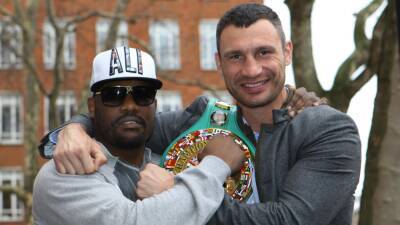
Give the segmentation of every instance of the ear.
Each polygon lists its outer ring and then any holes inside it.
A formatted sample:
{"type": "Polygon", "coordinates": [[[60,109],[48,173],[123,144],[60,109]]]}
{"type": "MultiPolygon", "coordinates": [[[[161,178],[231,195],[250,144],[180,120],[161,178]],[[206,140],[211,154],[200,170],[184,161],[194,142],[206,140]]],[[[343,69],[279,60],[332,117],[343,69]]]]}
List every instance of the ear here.
{"type": "Polygon", "coordinates": [[[221,61],[221,60],[220,56],[218,52],[217,51],[214,55],[215,59],[215,64],[216,62],[217,69],[220,74],[222,74],[221,61]]]}
{"type": "Polygon", "coordinates": [[[287,41],[285,44],[284,51],[285,65],[287,66],[291,64],[292,63],[292,59],[293,45],[291,41],[287,41]]]}
{"type": "Polygon", "coordinates": [[[158,106],[157,101],[157,97],[154,102],[155,112],[157,112],[157,104],[158,106]]]}
{"type": "Polygon", "coordinates": [[[95,117],[95,97],[90,97],[87,99],[87,103],[89,114],[89,115],[93,120],[95,117]]]}

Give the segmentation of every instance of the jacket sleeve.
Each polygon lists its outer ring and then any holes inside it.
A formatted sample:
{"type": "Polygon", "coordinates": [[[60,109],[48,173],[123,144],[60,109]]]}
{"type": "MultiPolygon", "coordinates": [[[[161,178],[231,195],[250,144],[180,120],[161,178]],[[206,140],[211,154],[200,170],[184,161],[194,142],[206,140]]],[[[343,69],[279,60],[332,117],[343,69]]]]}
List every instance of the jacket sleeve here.
{"type": "MultiPolygon", "coordinates": [[[[361,161],[360,150],[361,146],[357,129],[351,118],[344,114],[327,110],[307,109],[289,123],[287,129],[289,129],[287,146],[281,146],[278,151],[285,151],[290,148],[296,152],[292,159],[293,163],[287,174],[275,174],[275,180],[282,179],[282,184],[275,200],[250,205],[234,201],[226,196],[221,206],[208,224],[213,225],[217,224],[236,225],[242,224],[251,225],[306,225],[351,224],[348,220],[352,215],[354,199],[353,195],[358,182],[361,161]],[[346,215],[341,218],[337,218],[337,214],[346,215]]],[[[255,171],[261,175],[267,171],[255,171]]],[[[259,190],[263,188],[257,183],[259,190]]],[[[278,137],[272,136],[276,139],[285,137],[278,137]]],[[[279,159],[274,159],[277,164],[279,159]]]]}
{"type": "Polygon", "coordinates": [[[188,169],[176,176],[176,185],[169,190],[144,200],[133,202],[123,196],[118,187],[106,181],[108,178],[99,173],[81,176],[57,174],[52,161],[44,166],[36,179],[33,194],[33,213],[35,224],[48,225],[74,225],[78,224],[93,225],[108,225],[113,224],[136,225],[151,225],[155,224],[164,225],[179,224],[196,225],[205,224],[217,209],[223,199],[224,191],[222,185],[226,177],[230,172],[229,167],[219,158],[211,156],[205,158],[198,167],[188,169]]]}
{"type": "MultiPolygon", "coordinates": [[[[181,133],[189,128],[194,124],[204,111],[207,105],[208,101],[207,97],[204,96],[200,96],[189,106],[185,110],[169,112],[161,112],[156,114],[154,131],[146,146],[150,148],[154,153],[162,154],[163,152],[174,139],[181,133]]],[[[55,138],[60,130],[65,126],[71,123],[79,123],[86,127],[88,132],[92,137],[93,129],[91,120],[88,115],[82,114],[73,117],[68,121],[59,127],[52,130],[42,138],[39,146],[38,146],[40,155],[44,158],[51,159],[56,142],[55,138]]]]}
{"type": "Polygon", "coordinates": [[[41,156],[42,157],[46,159],[51,159],[53,154],[54,149],[57,142],[57,136],[59,131],[64,127],[69,124],[74,123],[78,123],[84,126],[86,129],[89,135],[92,136],[93,131],[92,122],[89,116],[85,114],[79,114],[74,116],[69,120],[63,124],[56,128],[48,132],[40,141],[40,143],[38,147],[39,152],[41,156]]]}

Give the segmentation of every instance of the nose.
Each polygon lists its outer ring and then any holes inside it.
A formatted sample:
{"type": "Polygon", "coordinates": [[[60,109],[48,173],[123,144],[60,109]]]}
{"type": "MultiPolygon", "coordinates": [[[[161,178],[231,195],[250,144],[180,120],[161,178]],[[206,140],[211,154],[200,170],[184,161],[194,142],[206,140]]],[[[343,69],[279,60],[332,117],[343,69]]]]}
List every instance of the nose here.
{"type": "Polygon", "coordinates": [[[121,109],[121,110],[126,111],[130,111],[137,112],[137,111],[139,107],[134,100],[132,96],[132,93],[129,93],[129,95],[128,93],[126,97],[125,95],[125,98],[122,104],[121,109]]]}
{"type": "Polygon", "coordinates": [[[242,70],[242,75],[244,75],[250,77],[255,77],[259,75],[262,71],[262,67],[261,65],[254,57],[250,56],[251,57],[246,57],[246,59],[243,65],[242,70]]]}

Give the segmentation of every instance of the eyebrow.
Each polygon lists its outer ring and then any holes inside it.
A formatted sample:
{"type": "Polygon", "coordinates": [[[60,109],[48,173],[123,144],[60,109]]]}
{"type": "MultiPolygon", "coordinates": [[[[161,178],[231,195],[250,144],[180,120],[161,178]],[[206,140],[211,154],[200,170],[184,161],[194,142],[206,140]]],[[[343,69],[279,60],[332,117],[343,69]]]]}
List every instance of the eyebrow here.
{"type": "MultiPolygon", "coordinates": [[[[274,46],[270,45],[260,45],[262,46],[257,46],[255,49],[255,51],[266,50],[274,52],[276,52],[276,48],[274,46]]],[[[236,54],[243,54],[243,51],[241,50],[230,50],[226,52],[223,55],[223,57],[229,57],[229,55],[236,54]]]]}

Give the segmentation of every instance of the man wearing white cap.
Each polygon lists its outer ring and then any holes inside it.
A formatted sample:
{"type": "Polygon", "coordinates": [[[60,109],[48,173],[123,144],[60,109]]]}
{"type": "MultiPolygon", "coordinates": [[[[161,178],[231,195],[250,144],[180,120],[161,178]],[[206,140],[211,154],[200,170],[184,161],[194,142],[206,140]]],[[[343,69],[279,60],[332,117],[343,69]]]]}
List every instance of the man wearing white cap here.
{"type": "Polygon", "coordinates": [[[155,92],[162,86],[161,81],[157,80],[154,61],[150,55],[138,49],[122,47],[99,53],[93,61],[92,77],[90,86],[93,96],[88,98],[88,108],[95,130],[94,138],[107,158],[107,163],[94,173],[89,175],[80,176],[60,174],[56,172],[54,161],[49,161],[43,166],[36,179],[33,194],[33,214],[35,224],[48,225],[72,225],[83,224],[87,225],[116,224],[183,224],[205,224],[217,209],[222,201],[224,194],[222,185],[226,177],[240,169],[245,155],[233,141],[221,137],[213,138],[204,150],[204,157],[198,167],[189,169],[174,177],[161,168],[154,166],[150,162],[159,160],[156,155],[152,154],[150,149],[145,148],[145,143],[153,131],[156,106],[155,92]],[[138,182],[140,177],[147,177],[146,172],[138,172],[145,167],[155,167],[149,171],[155,172],[157,177],[170,184],[163,189],[168,190],[152,197],[141,200],[141,196],[136,194],[136,188],[143,184],[138,182]]]}

